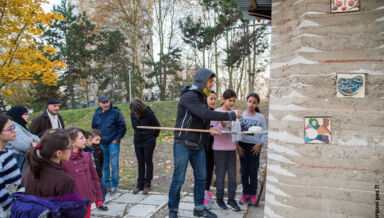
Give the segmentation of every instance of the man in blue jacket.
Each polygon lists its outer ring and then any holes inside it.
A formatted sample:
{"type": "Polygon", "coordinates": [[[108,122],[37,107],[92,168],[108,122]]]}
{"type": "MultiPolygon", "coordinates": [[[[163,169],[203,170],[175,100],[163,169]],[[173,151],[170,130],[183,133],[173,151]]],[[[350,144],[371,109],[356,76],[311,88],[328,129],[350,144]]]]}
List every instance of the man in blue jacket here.
{"type": "MultiPolygon", "coordinates": [[[[207,210],[204,205],[204,197],[206,174],[205,157],[204,144],[208,142],[209,134],[198,132],[174,131],[174,171],[172,181],[169,192],[169,200],[168,204],[169,212],[169,218],[177,217],[180,198],[180,191],[185,179],[185,175],[189,161],[194,171],[194,199],[195,207],[193,212],[194,216],[216,218],[215,214],[207,210]]],[[[207,69],[201,68],[196,71],[193,84],[185,87],[181,91],[181,96],[178,105],[177,117],[175,127],[179,128],[200,129],[209,129],[211,135],[221,135],[220,129],[210,127],[210,120],[224,121],[231,121],[241,117],[242,110],[235,110],[235,112],[217,112],[208,109],[206,98],[210,95],[210,91],[214,84],[215,73],[207,69]]]]}
{"type": "Polygon", "coordinates": [[[111,195],[117,192],[118,185],[119,181],[119,161],[120,141],[126,133],[126,124],[124,119],[120,111],[117,107],[113,107],[108,97],[103,96],[99,98],[99,108],[97,108],[93,117],[92,124],[92,129],[98,129],[102,134],[101,140],[100,142],[103,153],[104,158],[103,167],[103,172],[104,180],[106,187],[111,188],[111,195]],[[110,168],[112,168],[112,175],[111,177],[110,168]]]}

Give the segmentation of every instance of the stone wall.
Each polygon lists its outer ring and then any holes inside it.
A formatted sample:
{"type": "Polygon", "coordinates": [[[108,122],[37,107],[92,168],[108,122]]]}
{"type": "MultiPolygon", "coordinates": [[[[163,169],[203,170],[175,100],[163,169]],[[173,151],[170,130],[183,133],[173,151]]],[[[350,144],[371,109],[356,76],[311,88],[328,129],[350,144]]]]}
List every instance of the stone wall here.
{"type": "Polygon", "coordinates": [[[272,2],[271,84],[269,117],[268,154],[265,217],[384,217],[384,37],[384,0],[361,0],[361,11],[335,14],[330,13],[330,0],[277,0],[272,2]],[[366,85],[364,98],[336,98],[337,73],[365,74],[366,85]],[[305,117],[329,117],[331,121],[331,142],[327,144],[305,144],[305,117]]]}

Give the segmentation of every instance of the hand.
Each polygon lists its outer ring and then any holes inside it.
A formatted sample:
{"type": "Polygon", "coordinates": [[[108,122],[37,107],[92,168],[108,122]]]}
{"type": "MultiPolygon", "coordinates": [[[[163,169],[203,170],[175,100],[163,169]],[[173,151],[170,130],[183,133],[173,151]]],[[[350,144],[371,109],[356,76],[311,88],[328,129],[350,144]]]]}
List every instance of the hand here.
{"type": "Polygon", "coordinates": [[[113,140],[112,143],[114,144],[118,144],[120,143],[116,140],[113,140]]]}
{"type": "Polygon", "coordinates": [[[242,116],[242,111],[240,110],[234,110],[236,114],[237,119],[238,118],[241,118],[242,116]]]}
{"type": "Polygon", "coordinates": [[[220,129],[213,127],[212,126],[209,130],[211,135],[215,136],[216,135],[221,135],[222,134],[220,129]]]}
{"type": "Polygon", "coordinates": [[[244,150],[245,149],[241,148],[241,146],[237,144],[236,146],[237,154],[238,152],[239,156],[243,157],[241,156],[244,156],[244,150]]]}
{"type": "Polygon", "coordinates": [[[254,145],[251,150],[251,151],[255,156],[259,154],[261,150],[261,143],[257,143],[259,144],[254,145]]]}
{"type": "Polygon", "coordinates": [[[33,141],[31,143],[31,147],[36,147],[37,143],[33,141]]]}

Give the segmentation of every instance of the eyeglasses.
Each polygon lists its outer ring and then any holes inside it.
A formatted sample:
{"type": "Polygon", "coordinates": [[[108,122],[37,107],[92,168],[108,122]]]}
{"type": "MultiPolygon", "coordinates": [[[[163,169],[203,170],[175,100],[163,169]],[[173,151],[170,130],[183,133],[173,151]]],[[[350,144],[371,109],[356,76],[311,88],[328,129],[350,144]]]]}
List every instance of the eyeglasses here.
{"type": "Polygon", "coordinates": [[[8,129],[4,129],[1,131],[5,131],[14,132],[16,127],[15,125],[11,125],[8,129]]]}

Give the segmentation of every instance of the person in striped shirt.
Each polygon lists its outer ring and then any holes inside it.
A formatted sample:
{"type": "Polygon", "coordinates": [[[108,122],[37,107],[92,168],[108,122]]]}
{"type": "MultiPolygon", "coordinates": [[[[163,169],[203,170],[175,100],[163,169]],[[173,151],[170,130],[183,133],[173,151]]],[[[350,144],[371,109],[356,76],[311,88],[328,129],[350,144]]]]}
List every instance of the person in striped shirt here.
{"type": "Polygon", "coordinates": [[[12,200],[9,196],[14,192],[16,192],[20,184],[21,180],[21,174],[19,169],[17,165],[17,162],[13,155],[11,151],[7,151],[5,147],[8,141],[12,141],[16,139],[15,125],[13,125],[9,116],[5,115],[0,115],[0,217],[5,217],[9,216],[9,210],[12,200]]]}

